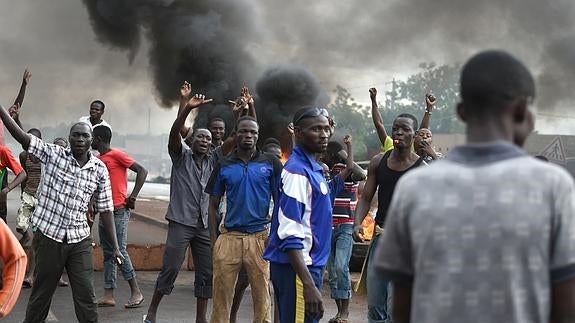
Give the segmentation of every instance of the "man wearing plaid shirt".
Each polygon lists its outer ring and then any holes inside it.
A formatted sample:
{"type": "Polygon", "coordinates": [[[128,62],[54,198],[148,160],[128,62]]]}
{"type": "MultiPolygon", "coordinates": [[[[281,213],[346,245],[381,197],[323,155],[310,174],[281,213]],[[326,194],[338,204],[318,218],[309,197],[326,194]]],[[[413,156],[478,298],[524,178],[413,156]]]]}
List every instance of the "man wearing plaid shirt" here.
{"type": "Polygon", "coordinates": [[[119,250],[112,216],[113,206],[109,176],[105,164],[90,153],[92,134],[90,126],[84,123],[77,123],[72,126],[69,135],[70,148],[66,149],[60,146],[46,143],[36,137],[28,135],[17,125],[4,108],[0,106],[0,117],[10,133],[22,146],[24,150],[38,158],[44,165],[44,178],[37,192],[38,204],[31,218],[34,233],[33,248],[36,255],[36,263],[34,283],[27,308],[25,322],[43,322],[48,314],[52,297],[64,268],[66,268],[72,289],[75,310],[78,322],[98,322],[96,300],[93,285],[92,240],[86,216],[90,199],[95,195],[95,211],[99,212],[102,220],[115,248],[114,257],[121,262],[123,258],[119,250]]]}

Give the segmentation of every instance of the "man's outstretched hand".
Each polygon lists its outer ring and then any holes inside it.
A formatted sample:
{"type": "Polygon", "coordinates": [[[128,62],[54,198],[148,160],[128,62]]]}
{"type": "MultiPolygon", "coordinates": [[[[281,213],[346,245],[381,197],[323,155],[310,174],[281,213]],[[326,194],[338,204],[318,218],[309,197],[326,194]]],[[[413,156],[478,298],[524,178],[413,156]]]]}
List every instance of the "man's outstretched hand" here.
{"type": "Polygon", "coordinates": [[[180,97],[182,100],[186,100],[190,97],[192,89],[191,84],[186,81],[184,81],[184,82],[180,88],[180,97]]]}
{"type": "Polygon", "coordinates": [[[426,103],[426,107],[427,111],[431,111],[434,107],[436,103],[436,97],[430,92],[428,93],[427,93],[425,97],[426,103]]]}
{"type": "Polygon", "coordinates": [[[24,84],[28,84],[30,79],[32,75],[30,71],[27,69],[25,69],[23,76],[23,80],[24,84]]]}
{"type": "Polygon", "coordinates": [[[377,93],[377,89],[375,88],[370,88],[369,91],[370,95],[370,99],[373,101],[377,100],[376,99],[377,93]]]}
{"type": "Polygon", "coordinates": [[[206,99],[204,94],[197,94],[192,97],[189,100],[187,104],[191,109],[193,109],[205,104],[209,103],[213,101],[213,99],[206,99]]]}

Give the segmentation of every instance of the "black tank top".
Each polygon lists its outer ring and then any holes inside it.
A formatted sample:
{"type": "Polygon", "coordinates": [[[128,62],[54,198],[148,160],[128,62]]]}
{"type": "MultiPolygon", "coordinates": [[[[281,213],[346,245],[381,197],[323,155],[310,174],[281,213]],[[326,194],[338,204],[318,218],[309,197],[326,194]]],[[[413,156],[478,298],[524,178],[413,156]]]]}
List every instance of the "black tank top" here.
{"type": "Polygon", "coordinates": [[[421,157],[410,167],[403,171],[396,171],[389,168],[387,164],[391,151],[387,151],[383,156],[377,169],[378,199],[378,208],[375,223],[381,227],[383,226],[388,209],[390,205],[397,182],[405,173],[412,169],[421,165],[424,159],[421,157]]]}

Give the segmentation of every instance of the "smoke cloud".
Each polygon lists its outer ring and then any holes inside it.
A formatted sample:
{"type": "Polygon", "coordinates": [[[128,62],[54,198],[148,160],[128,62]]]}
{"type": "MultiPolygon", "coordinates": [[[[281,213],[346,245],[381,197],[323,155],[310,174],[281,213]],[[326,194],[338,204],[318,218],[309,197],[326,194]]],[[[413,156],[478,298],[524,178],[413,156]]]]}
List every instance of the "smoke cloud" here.
{"type": "MultiPolygon", "coordinates": [[[[393,78],[403,78],[415,71],[420,62],[443,64],[461,63],[477,51],[488,48],[508,50],[526,62],[538,80],[538,107],[556,110],[555,115],[571,114],[567,107],[575,103],[575,93],[568,87],[575,82],[575,19],[575,3],[571,0],[488,0],[484,1],[422,0],[279,1],[275,0],[84,0],[80,2],[53,0],[49,2],[12,2],[0,14],[7,27],[0,32],[0,93],[5,101],[14,96],[24,67],[31,66],[33,75],[23,111],[26,124],[36,126],[55,124],[85,115],[92,99],[103,99],[109,108],[104,116],[119,132],[132,132],[134,122],[146,124],[143,110],[151,107],[157,132],[167,132],[174,116],[173,111],[157,109],[154,98],[160,106],[170,107],[175,104],[180,83],[185,80],[192,83],[194,92],[202,92],[215,99],[216,105],[200,109],[197,120],[199,125],[218,113],[229,119],[229,109],[225,103],[238,95],[241,87],[246,84],[258,95],[256,103],[261,116],[284,114],[261,111],[268,106],[279,107],[283,95],[295,98],[299,94],[279,91],[272,95],[255,88],[259,78],[268,80],[268,71],[287,71],[298,65],[306,69],[308,76],[317,81],[319,99],[323,89],[332,89],[338,84],[349,89],[358,100],[367,101],[367,89],[374,85],[381,87],[393,78]]],[[[317,98],[305,103],[313,104],[317,98]]]]}

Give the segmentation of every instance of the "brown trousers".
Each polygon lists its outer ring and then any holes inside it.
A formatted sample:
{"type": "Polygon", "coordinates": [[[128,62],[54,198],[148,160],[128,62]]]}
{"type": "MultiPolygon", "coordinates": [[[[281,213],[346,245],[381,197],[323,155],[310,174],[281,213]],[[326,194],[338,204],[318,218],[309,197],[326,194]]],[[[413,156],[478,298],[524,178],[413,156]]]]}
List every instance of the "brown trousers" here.
{"type": "Polygon", "coordinates": [[[252,234],[231,231],[222,233],[218,238],[214,246],[213,257],[213,307],[211,323],[220,323],[229,322],[231,307],[234,295],[235,286],[239,271],[243,265],[247,272],[252,294],[254,310],[254,323],[271,322],[271,300],[269,288],[269,263],[263,259],[263,255],[268,237],[268,230],[252,234]]]}

